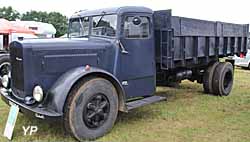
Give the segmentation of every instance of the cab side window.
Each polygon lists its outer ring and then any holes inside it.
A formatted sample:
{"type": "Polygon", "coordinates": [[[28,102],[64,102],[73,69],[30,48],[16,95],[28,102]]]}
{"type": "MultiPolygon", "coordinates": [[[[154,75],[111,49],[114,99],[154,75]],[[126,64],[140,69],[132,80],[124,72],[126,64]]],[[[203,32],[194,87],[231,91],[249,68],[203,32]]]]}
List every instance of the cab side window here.
{"type": "Polygon", "coordinates": [[[125,37],[128,38],[148,38],[150,35],[150,19],[149,17],[141,16],[139,17],[129,16],[125,18],[124,29],[125,37]]]}

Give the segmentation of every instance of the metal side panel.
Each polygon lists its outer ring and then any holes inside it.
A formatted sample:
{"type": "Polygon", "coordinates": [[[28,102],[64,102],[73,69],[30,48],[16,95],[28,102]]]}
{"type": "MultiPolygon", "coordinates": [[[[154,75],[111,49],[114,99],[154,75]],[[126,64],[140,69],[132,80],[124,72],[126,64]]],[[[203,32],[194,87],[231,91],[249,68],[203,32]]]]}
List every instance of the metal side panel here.
{"type": "Polygon", "coordinates": [[[152,97],[148,97],[143,99],[130,102],[129,102],[126,104],[128,109],[129,110],[130,110],[140,107],[150,104],[161,101],[166,100],[166,97],[156,96],[150,96],[152,97]]]}

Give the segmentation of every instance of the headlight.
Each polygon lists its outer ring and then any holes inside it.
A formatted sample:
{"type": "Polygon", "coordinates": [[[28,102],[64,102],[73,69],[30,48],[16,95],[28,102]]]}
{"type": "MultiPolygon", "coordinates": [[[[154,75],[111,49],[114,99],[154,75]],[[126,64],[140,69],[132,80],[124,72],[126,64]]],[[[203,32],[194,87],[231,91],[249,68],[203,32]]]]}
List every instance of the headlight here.
{"type": "Polygon", "coordinates": [[[43,88],[42,90],[41,86],[35,86],[35,88],[33,90],[33,95],[34,99],[38,102],[41,102],[43,98],[43,88]]]}
{"type": "Polygon", "coordinates": [[[8,88],[9,83],[9,79],[8,75],[4,75],[2,78],[2,82],[1,82],[3,87],[6,88],[8,88]]]}

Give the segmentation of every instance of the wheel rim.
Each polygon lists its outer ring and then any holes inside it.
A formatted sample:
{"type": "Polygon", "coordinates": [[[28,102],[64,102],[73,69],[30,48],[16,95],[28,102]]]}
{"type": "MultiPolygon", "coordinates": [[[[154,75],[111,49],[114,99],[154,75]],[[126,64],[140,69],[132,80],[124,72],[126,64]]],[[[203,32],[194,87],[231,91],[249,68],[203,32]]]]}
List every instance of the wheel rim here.
{"type": "Polygon", "coordinates": [[[9,62],[5,62],[1,64],[0,67],[0,76],[3,77],[5,75],[10,75],[10,70],[11,66],[9,62]]]}
{"type": "Polygon", "coordinates": [[[223,80],[223,85],[225,90],[229,90],[231,88],[233,79],[233,75],[231,71],[227,71],[225,75],[224,82],[223,80]]]}
{"type": "Polygon", "coordinates": [[[110,112],[110,104],[107,98],[104,94],[97,94],[92,97],[91,97],[85,106],[84,105],[83,120],[84,122],[88,128],[95,129],[100,127],[104,124],[108,117],[110,112]]]}

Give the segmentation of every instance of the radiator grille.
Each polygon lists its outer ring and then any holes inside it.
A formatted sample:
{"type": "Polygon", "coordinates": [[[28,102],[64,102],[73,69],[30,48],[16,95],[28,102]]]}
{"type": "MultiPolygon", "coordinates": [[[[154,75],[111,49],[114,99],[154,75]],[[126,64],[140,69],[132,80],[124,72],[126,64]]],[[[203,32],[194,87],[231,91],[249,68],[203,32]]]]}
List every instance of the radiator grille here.
{"type": "Polygon", "coordinates": [[[12,68],[11,66],[11,71],[12,87],[14,87],[14,88],[19,90],[22,91],[24,90],[24,79],[23,62],[23,54],[21,45],[19,46],[18,47],[18,43],[16,46],[12,46],[10,49],[10,54],[11,64],[12,68]]]}

